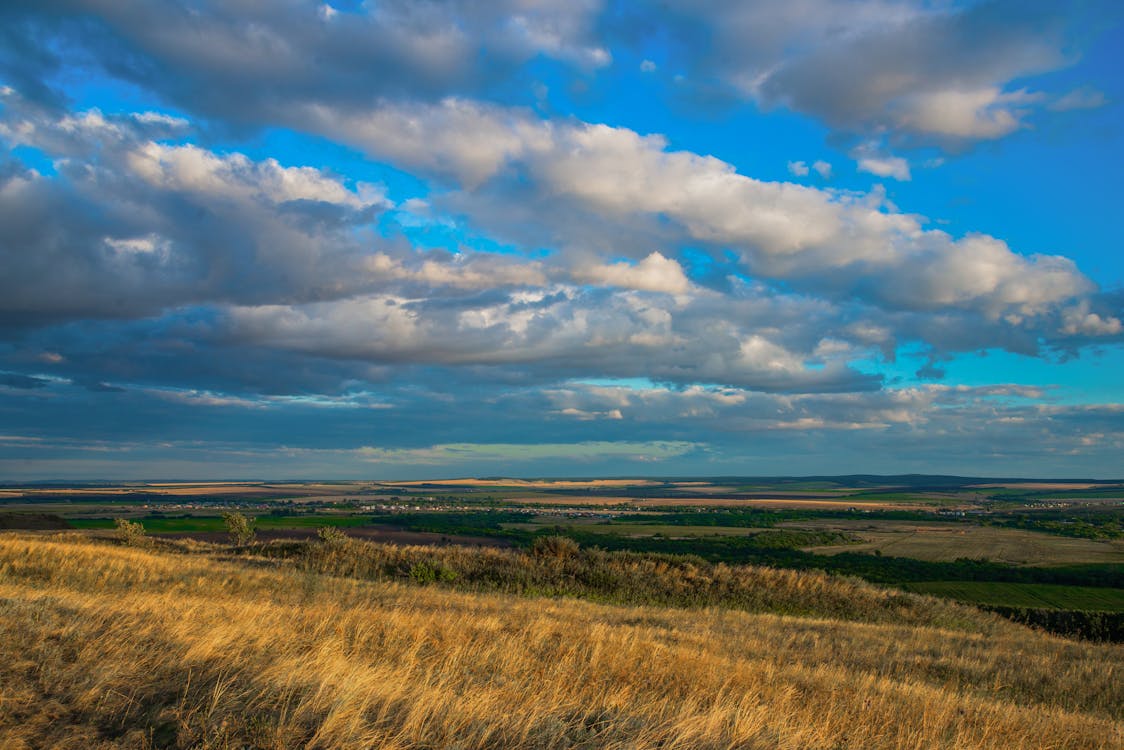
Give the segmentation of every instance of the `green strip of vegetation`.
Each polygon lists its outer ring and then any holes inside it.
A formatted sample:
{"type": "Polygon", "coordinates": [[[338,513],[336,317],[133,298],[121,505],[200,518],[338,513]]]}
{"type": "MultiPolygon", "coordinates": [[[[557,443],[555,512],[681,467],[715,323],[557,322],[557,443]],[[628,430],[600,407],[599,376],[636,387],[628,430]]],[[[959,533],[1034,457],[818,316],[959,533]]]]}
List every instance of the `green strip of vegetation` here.
{"type": "Polygon", "coordinates": [[[969,603],[1000,606],[1075,610],[1124,612],[1124,589],[1044,584],[986,582],[968,581],[934,581],[903,584],[902,588],[919,593],[930,594],[969,603]]]}

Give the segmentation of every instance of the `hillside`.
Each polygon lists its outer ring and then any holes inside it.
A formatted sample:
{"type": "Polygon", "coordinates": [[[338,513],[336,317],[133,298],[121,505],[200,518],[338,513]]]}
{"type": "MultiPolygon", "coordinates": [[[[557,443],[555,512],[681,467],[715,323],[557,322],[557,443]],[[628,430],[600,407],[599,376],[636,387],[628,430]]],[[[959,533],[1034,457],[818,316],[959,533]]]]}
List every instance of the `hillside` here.
{"type": "MultiPolygon", "coordinates": [[[[836,748],[1097,748],[1124,743],[1124,648],[1051,637],[960,606],[817,574],[745,569],[692,569],[697,583],[654,558],[611,558],[604,566],[640,570],[646,579],[667,574],[668,587],[735,592],[685,607],[606,603],[489,591],[467,574],[443,584],[437,565],[565,570],[573,559],[448,548],[424,575],[417,564],[434,550],[319,543],[274,558],[188,542],[139,549],[77,535],[0,537],[0,747],[247,747],[836,748]],[[806,617],[742,611],[778,606],[806,617]],[[850,609],[835,604],[817,614],[815,602],[861,601],[850,609]]],[[[595,590],[586,597],[612,599],[595,590]]]]}

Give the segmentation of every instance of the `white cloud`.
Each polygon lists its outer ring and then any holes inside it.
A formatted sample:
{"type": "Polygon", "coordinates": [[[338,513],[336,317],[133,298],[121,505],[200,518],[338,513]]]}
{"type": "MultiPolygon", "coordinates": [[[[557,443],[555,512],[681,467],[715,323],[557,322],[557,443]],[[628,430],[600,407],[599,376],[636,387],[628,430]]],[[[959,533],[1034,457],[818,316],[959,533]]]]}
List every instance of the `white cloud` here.
{"type": "Polygon", "coordinates": [[[799,177],[805,176],[809,174],[809,167],[804,161],[789,161],[787,165],[788,171],[793,175],[799,177]]]}
{"type": "MultiPolygon", "coordinates": [[[[304,203],[338,207],[356,213],[343,224],[350,227],[368,211],[389,206],[379,186],[355,186],[313,168],[284,166],[273,160],[254,161],[239,153],[218,154],[194,145],[168,145],[136,136],[143,126],[134,119],[68,118],[66,127],[37,119],[31,129],[35,143],[64,149],[78,165],[78,154],[100,148],[101,170],[122,163],[116,182],[92,178],[109,172],[75,170],[94,201],[111,199],[106,186],[133,192],[127,200],[144,208],[129,214],[130,226],[109,234],[118,277],[152,289],[151,301],[225,298],[243,302],[250,291],[263,303],[275,292],[298,283],[303,291],[291,301],[345,297],[384,289],[408,301],[424,294],[419,287],[483,290],[522,286],[544,288],[566,280],[683,295],[691,286],[677,258],[649,249],[685,243],[737,255],[741,267],[757,278],[778,280],[796,291],[833,299],[857,299],[888,311],[969,311],[1033,331],[1036,319],[1096,288],[1065,258],[1024,258],[993,237],[956,238],[924,227],[923,219],[898,212],[877,193],[863,195],[749,178],[717,158],[668,149],[665,138],[602,125],[540,120],[527,111],[449,99],[431,105],[384,106],[366,115],[357,111],[330,123],[358,146],[407,168],[434,174],[466,189],[437,195],[445,205],[464,194],[466,218],[487,230],[515,215],[535,227],[536,243],[556,244],[559,253],[537,261],[477,253],[421,256],[407,251],[363,250],[304,203]],[[215,226],[203,235],[181,217],[160,213],[183,208],[159,198],[176,194],[220,217],[231,237],[254,239],[235,253],[216,242],[215,226]],[[202,289],[189,276],[198,263],[231,270],[230,285],[241,273],[264,274],[264,286],[202,289]],[[153,268],[139,262],[145,255],[164,257],[163,275],[186,274],[178,291],[152,281],[153,268]],[[161,253],[122,252],[159,236],[161,253]],[[136,184],[123,184],[119,177],[132,175],[136,184]],[[74,130],[64,142],[55,133],[74,130]]],[[[638,347],[675,341],[667,325],[630,331],[623,339],[638,347]]],[[[15,175],[2,186],[13,208],[33,183],[15,175]]],[[[742,366],[727,357],[728,366],[709,368],[716,377],[728,378],[742,366]]],[[[414,201],[403,210],[439,215],[440,210],[414,201]]]]}
{"type": "Polygon", "coordinates": [[[493,289],[510,286],[545,286],[548,282],[541,263],[482,253],[422,259],[409,256],[410,265],[383,252],[378,252],[364,258],[362,267],[374,278],[379,280],[412,281],[434,287],[448,287],[468,289],[493,289]]]}
{"type": "Polygon", "coordinates": [[[640,72],[647,73],[651,73],[656,71],[657,67],[656,63],[650,60],[646,59],[641,62],[640,67],[640,72]]]}
{"type": "Polygon", "coordinates": [[[911,180],[910,166],[907,160],[901,157],[889,156],[864,156],[858,158],[857,168],[861,171],[873,174],[882,177],[889,177],[901,181],[907,181],[911,180]]]}
{"type": "Polygon", "coordinates": [[[1022,120],[1029,112],[1029,105],[1042,101],[1044,96],[1025,91],[1003,92],[997,86],[975,89],[951,89],[921,93],[903,98],[894,108],[899,126],[921,133],[971,140],[990,140],[1000,138],[1022,127],[1022,120]]]}
{"type": "Polygon", "coordinates": [[[169,146],[149,141],[131,151],[126,158],[127,167],[151,185],[165,189],[192,191],[215,198],[263,199],[274,204],[303,200],[328,203],[355,208],[387,205],[381,187],[361,183],[354,191],[317,169],[309,167],[283,167],[273,158],[256,163],[240,153],[220,155],[193,145],[169,146]]]}
{"type": "Polygon", "coordinates": [[[901,181],[911,181],[911,174],[909,162],[904,158],[882,153],[881,154],[876,144],[863,144],[851,151],[851,156],[857,160],[857,170],[881,177],[889,177],[901,181]]]}
{"type": "Polygon", "coordinates": [[[829,179],[832,174],[832,164],[822,160],[818,160],[813,163],[812,168],[815,171],[824,179],[829,179]]]}
{"type": "Polygon", "coordinates": [[[1103,316],[1090,310],[1090,306],[1087,300],[1083,300],[1077,304],[1062,311],[1062,325],[1061,332],[1068,335],[1104,336],[1120,334],[1122,330],[1122,324],[1119,318],[1108,316],[1103,316]]]}
{"type": "Polygon", "coordinates": [[[547,148],[551,140],[550,126],[531,119],[525,112],[449,98],[435,104],[388,105],[361,112],[342,112],[319,105],[310,105],[296,113],[296,119],[309,128],[362,148],[374,155],[416,168],[451,176],[469,186],[480,184],[513,160],[521,158],[528,150],[547,148]]]}
{"type": "Polygon", "coordinates": [[[638,263],[623,262],[612,264],[600,264],[583,267],[577,267],[572,271],[574,279],[580,282],[633,289],[681,294],[689,289],[690,283],[678,262],[654,251],[638,263]]]}

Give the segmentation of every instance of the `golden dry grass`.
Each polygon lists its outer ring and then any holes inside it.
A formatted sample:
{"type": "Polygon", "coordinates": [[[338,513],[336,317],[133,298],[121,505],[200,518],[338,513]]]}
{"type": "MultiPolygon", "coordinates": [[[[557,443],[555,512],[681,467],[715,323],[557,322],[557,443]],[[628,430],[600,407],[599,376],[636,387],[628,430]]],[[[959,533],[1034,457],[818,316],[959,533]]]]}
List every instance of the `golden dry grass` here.
{"type": "Polygon", "coordinates": [[[998,625],[987,634],[709,610],[614,607],[573,600],[526,599],[327,577],[258,561],[125,548],[78,538],[8,537],[0,538],[0,748],[192,747],[449,748],[1104,748],[1124,744],[1123,648],[1065,641],[1010,625],[998,625]]]}

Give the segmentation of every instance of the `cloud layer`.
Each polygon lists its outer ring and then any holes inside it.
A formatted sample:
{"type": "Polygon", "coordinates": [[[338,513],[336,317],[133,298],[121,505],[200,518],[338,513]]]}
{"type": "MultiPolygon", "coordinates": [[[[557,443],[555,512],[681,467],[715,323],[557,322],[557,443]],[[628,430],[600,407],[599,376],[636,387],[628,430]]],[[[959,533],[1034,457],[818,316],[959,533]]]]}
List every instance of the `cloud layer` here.
{"type": "Polygon", "coordinates": [[[1029,253],[993,233],[951,230],[896,205],[881,186],[842,187],[839,166],[809,148],[777,158],[783,176],[755,176],[749,162],[636,126],[599,121],[580,100],[625,70],[670,103],[686,101],[812,118],[856,164],[846,169],[897,181],[924,179],[910,167],[918,148],[952,159],[979,143],[1007,138],[1042,118],[1103,108],[1106,97],[1090,85],[1047,94],[1034,77],[1073,65],[1071,23],[1051,6],[882,0],[602,5],[597,2],[302,4],[131,2],[12,4],[0,14],[0,409],[12,420],[0,442],[0,470],[100,475],[141,466],[165,445],[161,472],[219,463],[231,475],[290,465],[313,474],[469,466],[494,474],[507,465],[557,470],[570,461],[594,473],[652,464],[728,472],[767,464],[767,456],[806,454],[828,462],[841,434],[862,451],[886,450],[885,470],[920,468],[927,455],[952,472],[957,461],[984,466],[979,447],[1004,440],[994,458],[1033,468],[1035,454],[1094,468],[1121,445],[1120,408],[1065,402],[1049,387],[940,383],[949,364],[985,352],[1009,352],[1050,363],[1120,346],[1124,305],[1067,255],[1029,253]]]}

